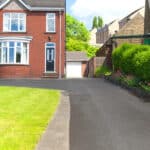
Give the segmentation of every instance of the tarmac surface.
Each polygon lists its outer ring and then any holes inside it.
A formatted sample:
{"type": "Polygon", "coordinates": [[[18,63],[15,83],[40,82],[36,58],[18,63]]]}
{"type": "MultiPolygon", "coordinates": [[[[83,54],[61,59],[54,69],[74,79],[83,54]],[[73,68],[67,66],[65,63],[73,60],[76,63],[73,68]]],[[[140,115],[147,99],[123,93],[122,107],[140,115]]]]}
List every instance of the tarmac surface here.
{"type": "MultiPolygon", "coordinates": [[[[48,88],[64,90],[68,92],[70,99],[69,101],[70,105],[70,114],[68,131],[69,137],[69,150],[150,150],[150,103],[144,103],[142,100],[131,94],[127,91],[106,81],[102,79],[82,79],[54,80],[38,80],[24,79],[16,80],[12,79],[10,80],[0,80],[0,85],[24,86],[29,87],[33,87],[48,88]]],[[[66,150],[65,148],[61,150],[66,150]]]]}

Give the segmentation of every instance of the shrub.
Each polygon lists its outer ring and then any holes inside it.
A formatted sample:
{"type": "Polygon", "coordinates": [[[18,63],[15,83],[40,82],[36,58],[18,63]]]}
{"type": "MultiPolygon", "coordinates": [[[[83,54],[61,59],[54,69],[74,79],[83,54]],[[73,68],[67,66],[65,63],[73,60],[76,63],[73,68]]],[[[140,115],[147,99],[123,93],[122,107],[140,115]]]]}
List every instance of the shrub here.
{"type": "Polygon", "coordinates": [[[137,45],[132,45],[132,48],[127,49],[125,52],[123,52],[122,58],[120,62],[120,67],[122,72],[126,74],[134,74],[135,68],[134,64],[135,64],[134,60],[133,59],[136,54],[144,51],[148,51],[149,50],[149,46],[137,45]]]}
{"type": "Polygon", "coordinates": [[[112,55],[113,65],[115,70],[120,70],[123,74],[128,75],[133,75],[140,79],[144,81],[150,81],[150,46],[139,45],[127,44],[123,44],[123,45],[116,49],[114,51],[112,55]]]}
{"type": "Polygon", "coordinates": [[[124,44],[117,48],[113,51],[112,55],[113,69],[116,70],[120,70],[121,68],[121,62],[124,52],[132,48],[133,47],[135,46],[130,44],[124,43],[126,44],[124,44]]]}
{"type": "Polygon", "coordinates": [[[95,72],[95,76],[98,77],[102,75],[106,75],[107,76],[112,74],[112,71],[106,66],[101,66],[97,68],[95,72]]]}
{"type": "Polygon", "coordinates": [[[139,77],[140,79],[146,81],[150,81],[150,49],[149,51],[145,51],[137,53],[133,59],[135,64],[134,63],[135,67],[135,76],[139,77]]]}

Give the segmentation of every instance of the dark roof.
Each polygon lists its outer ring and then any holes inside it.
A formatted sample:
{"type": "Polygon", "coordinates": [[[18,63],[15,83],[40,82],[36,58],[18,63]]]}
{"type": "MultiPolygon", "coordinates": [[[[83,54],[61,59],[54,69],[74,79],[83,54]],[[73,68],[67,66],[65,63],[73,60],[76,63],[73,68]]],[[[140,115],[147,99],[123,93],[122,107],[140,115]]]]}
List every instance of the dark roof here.
{"type": "MultiPolygon", "coordinates": [[[[65,0],[22,0],[25,4],[30,6],[33,7],[51,7],[64,8],[65,6],[65,0]]],[[[0,0],[0,5],[4,3],[5,2],[7,1],[5,0],[0,0]]]]}
{"type": "Polygon", "coordinates": [[[69,61],[77,61],[75,62],[84,61],[88,61],[89,59],[86,54],[85,52],[72,51],[70,52],[67,51],[66,54],[66,60],[69,61]]]}
{"type": "Polygon", "coordinates": [[[26,4],[31,6],[32,7],[65,7],[65,0],[23,0],[26,4]]]}

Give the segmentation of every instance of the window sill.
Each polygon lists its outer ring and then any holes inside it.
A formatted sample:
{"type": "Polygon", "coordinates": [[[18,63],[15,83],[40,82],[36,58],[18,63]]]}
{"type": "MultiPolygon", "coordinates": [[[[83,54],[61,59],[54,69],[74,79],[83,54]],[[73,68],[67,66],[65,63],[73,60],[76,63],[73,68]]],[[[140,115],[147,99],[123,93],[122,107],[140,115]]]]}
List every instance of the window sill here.
{"type": "Polygon", "coordinates": [[[31,66],[28,64],[0,64],[0,66],[31,66]]]}
{"type": "Polygon", "coordinates": [[[43,34],[56,34],[56,32],[46,32],[43,34]]]}
{"type": "Polygon", "coordinates": [[[2,31],[4,32],[0,32],[2,35],[2,33],[5,34],[27,34],[27,32],[8,32],[2,31]]]}
{"type": "Polygon", "coordinates": [[[54,71],[46,71],[43,73],[48,74],[54,74],[58,72],[54,71]]]}

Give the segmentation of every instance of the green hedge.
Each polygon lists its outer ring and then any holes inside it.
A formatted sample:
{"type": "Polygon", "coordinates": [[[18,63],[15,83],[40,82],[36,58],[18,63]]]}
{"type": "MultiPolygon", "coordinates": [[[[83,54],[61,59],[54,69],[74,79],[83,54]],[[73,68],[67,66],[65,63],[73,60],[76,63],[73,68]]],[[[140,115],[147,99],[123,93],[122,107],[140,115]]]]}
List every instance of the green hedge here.
{"type": "Polygon", "coordinates": [[[136,54],[134,58],[133,59],[134,64],[135,68],[135,72],[134,74],[141,79],[146,81],[150,81],[150,48],[149,51],[144,51],[136,54]]]}
{"type": "Polygon", "coordinates": [[[112,58],[114,69],[115,70],[120,70],[121,68],[121,60],[123,59],[123,55],[127,50],[132,49],[133,45],[125,44],[122,45],[114,50],[112,55],[113,57],[112,58]]]}
{"type": "Polygon", "coordinates": [[[140,79],[146,81],[150,81],[150,46],[141,45],[127,44],[123,44],[123,45],[114,50],[112,56],[114,71],[119,70],[123,73],[128,75],[129,74],[134,75],[140,79]]]}

